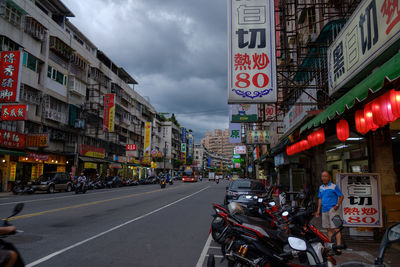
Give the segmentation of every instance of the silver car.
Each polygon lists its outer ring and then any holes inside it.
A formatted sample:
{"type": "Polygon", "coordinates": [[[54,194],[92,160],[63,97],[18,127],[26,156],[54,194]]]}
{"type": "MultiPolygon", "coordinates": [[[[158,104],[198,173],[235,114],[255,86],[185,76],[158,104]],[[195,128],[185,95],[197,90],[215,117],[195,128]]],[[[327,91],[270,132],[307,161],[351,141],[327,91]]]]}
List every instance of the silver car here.
{"type": "Polygon", "coordinates": [[[49,193],[53,193],[56,191],[65,191],[69,192],[72,191],[73,187],[72,182],[68,175],[66,173],[58,172],[48,172],[50,173],[45,173],[40,176],[37,180],[31,183],[33,189],[40,191],[46,191],[49,193]]]}

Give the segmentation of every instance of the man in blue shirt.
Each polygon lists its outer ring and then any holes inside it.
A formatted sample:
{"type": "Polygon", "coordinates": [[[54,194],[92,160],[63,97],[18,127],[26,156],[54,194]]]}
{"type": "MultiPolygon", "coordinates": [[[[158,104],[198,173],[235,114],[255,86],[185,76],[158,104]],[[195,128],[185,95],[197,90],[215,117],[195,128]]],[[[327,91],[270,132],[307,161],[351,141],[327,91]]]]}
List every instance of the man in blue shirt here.
{"type": "Polygon", "coordinates": [[[327,228],[328,230],[328,236],[330,240],[335,232],[333,231],[337,232],[336,237],[337,245],[341,245],[341,234],[334,224],[332,220],[333,216],[338,215],[338,209],[342,202],[344,197],[341,191],[336,185],[331,182],[331,174],[327,171],[323,171],[321,175],[322,184],[319,189],[318,200],[318,208],[316,213],[316,217],[319,217],[322,207],[322,227],[327,228]]]}

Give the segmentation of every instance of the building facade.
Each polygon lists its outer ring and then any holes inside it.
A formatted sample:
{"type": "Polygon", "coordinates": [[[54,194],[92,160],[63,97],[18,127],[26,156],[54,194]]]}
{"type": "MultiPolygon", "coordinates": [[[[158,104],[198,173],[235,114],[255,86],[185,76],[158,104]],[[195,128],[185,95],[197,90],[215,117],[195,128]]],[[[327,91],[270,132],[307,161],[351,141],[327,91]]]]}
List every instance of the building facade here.
{"type": "Polygon", "coordinates": [[[201,144],[208,150],[221,155],[225,157],[232,157],[233,155],[233,150],[235,146],[235,145],[230,143],[229,140],[229,130],[227,129],[223,130],[219,129],[215,129],[214,132],[214,136],[212,132],[206,132],[206,137],[201,140],[201,144]]]}

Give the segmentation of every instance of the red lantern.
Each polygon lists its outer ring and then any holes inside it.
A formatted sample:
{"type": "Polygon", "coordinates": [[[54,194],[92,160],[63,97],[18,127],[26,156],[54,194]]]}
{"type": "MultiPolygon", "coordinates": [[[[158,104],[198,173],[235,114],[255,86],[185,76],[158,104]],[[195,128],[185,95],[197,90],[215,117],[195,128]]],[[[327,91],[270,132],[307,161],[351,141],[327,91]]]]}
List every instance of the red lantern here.
{"type": "Polygon", "coordinates": [[[397,118],[393,115],[390,100],[390,93],[386,93],[373,101],[371,105],[372,107],[373,118],[373,122],[377,125],[381,127],[385,125],[390,122],[392,122],[397,118]]]}
{"type": "Polygon", "coordinates": [[[339,121],[336,126],[336,130],[338,139],[343,142],[347,140],[349,137],[349,125],[347,121],[343,119],[339,121]]]}
{"type": "Polygon", "coordinates": [[[372,103],[371,102],[367,104],[366,104],[364,108],[364,118],[366,122],[368,129],[374,131],[379,128],[379,126],[375,124],[373,120],[372,103]]]}
{"type": "Polygon", "coordinates": [[[313,137],[313,133],[312,133],[307,136],[307,140],[310,146],[313,147],[314,145],[314,141],[313,143],[314,138],[313,137]]]}
{"type": "Polygon", "coordinates": [[[323,128],[320,128],[319,130],[315,132],[316,138],[315,136],[316,140],[316,144],[319,145],[324,143],[325,141],[325,134],[323,128]]]}
{"type": "Polygon", "coordinates": [[[369,130],[368,126],[364,117],[364,110],[357,110],[355,114],[355,119],[356,129],[359,133],[364,134],[366,134],[369,130]]]}
{"type": "Polygon", "coordinates": [[[397,90],[392,89],[389,94],[390,101],[391,107],[392,112],[393,114],[396,118],[400,118],[400,91],[395,91],[397,90]]]}

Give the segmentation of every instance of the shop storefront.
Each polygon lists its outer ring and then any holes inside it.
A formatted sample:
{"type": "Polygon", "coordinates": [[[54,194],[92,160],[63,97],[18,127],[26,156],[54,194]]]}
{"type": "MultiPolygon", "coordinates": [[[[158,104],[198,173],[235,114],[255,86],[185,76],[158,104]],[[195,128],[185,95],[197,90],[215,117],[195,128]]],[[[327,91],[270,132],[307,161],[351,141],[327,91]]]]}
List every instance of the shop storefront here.
{"type": "Polygon", "coordinates": [[[75,176],[78,176],[82,171],[92,178],[95,178],[97,174],[104,177],[111,175],[108,166],[108,161],[105,160],[105,149],[87,145],[81,144],[79,147],[79,157],[78,172],[75,172],[75,176]]]}

